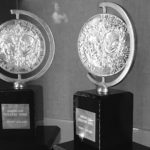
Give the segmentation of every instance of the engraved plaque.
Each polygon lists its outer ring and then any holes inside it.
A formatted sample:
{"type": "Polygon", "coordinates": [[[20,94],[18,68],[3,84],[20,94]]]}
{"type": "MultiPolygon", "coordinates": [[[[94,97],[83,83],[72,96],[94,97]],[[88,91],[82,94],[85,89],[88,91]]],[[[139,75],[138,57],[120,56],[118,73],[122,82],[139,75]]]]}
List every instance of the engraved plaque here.
{"type": "Polygon", "coordinates": [[[2,116],[2,128],[5,129],[30,129],[30,119],[29,104],[1,104],[2,116]]]}
{"type": "Polygon", "coordinates": [[[95,118],[95,113],[85,110],[84,109],[76,108],[76,134],[79,135],[80,138],[85,138],[94,142],[95,142],[95,122],[96,116],[95,118]]]}

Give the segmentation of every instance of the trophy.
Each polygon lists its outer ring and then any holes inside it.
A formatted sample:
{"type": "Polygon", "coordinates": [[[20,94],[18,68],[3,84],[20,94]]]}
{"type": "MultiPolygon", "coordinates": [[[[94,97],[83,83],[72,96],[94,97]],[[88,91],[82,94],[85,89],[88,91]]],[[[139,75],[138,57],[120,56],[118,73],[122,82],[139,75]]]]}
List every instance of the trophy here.
{"type": "Polygon", "coordinates": [[[91,82],[96,85],[96,89],[83,91],[79,91],[74,94],[74,135],[75,149],[78,150],[82,149],[103,150],[113,150],[117,148],[125,148],[130,149],[132,146],[132,137],[133,115],[133,95],[130,91],[126,91],[111,89],[110,87],[114,86],[122,81],[130,70],[134,58],[135,46],[135,41],[133,28],[129,18],[123,8],[118,5],[114,3],[107,2],[99,3],[99,7],[102,11],[102,13],[97,14],[90,18],[83,26],[80,31],[77,44],[79,57],[83,65],[89,72],[87,76],[91,82]],[[110,13],[106,13],[112,9],[118,15],[114,15],[110,13]]]}
{"type": "Polygon", "coordinates": [[[13,83],[13,89],[8,89],[0,90],[0,139],[7,139],[14,140],[19,139],[19,140],[23,139],[31,140],[35,135],[35,123],[34,102],[36,95],[42,93],[42,89],[39,89],[37,93],[31,88],[25,85],[28,82],[39,78],[47,71],[51,64],[54,56],[55,48],[54,39],[51,31],[48,25],[44,21],[34,14],[27,11],[21,10],[10,10],[11,14],[14,15],[14,19],[7,21],[0,25],[0,78],[7,82],[13,83]]]}

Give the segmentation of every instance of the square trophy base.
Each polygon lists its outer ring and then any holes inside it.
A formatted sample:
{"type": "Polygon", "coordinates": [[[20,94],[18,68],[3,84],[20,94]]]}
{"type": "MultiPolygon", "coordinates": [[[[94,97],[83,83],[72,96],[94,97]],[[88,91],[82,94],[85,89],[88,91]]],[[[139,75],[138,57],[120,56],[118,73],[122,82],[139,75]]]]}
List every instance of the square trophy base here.
{"type": "Polygon", "coordinates": [[[132,147],[132,138],[133,116],[133,94],[129,92],[116,90],[109,90],[109,93],[106,95],[98,95],[96,91],[97,90],[90,90],[86,91],[80,91],[75,93],[74,96],[74,140],[75,150],[84,150],[82,149],[91,150],[89,149],[96,150],[113,150],[120,147],[122,149],[123,147],[129,149],[132,147]]]}
{"type": "Polygon", "coordinates": [[[0,140],[6,140],[4,139],[11,140],[28,140],[32,139],[35,135],[35,131],[34,114],[34,93],[32,89],[17,89],[19,90],[13,89],[7,89],[3,90],[0,90],[0,140]]]}
{"type": "Polygon", "coordinates": [[[50,150],[55,143],[58,142],[59,137],[60,133],[60,128],[56,126],[37,126],[36,129],[36,134],[35,138],[31,139],[27,141],[18,141],[10,140],[4,139],[6,140],[0,140],[0,149],[3,150],[12,150],[10,149],[15,150],[50,150]]]}

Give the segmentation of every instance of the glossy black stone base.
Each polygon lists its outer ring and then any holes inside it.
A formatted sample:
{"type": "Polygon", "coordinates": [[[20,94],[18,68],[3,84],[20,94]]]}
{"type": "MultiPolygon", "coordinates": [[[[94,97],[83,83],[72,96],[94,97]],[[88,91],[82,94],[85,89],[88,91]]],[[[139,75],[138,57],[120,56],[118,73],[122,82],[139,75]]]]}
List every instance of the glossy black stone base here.
{"type": "Polygon", "coordinates": [[[133,94],[129,92],[116,90],[110,90],[108,94],[106,95],[98,95],[96,91],[97,90],[90,90],[88,91],[81,91],[74,94],[74,141],[75,149],[78,150],[88,149],[97,150],[112,150],[121,148],[122,149],[123,147],[130,150],[132,147],[132,139],[133,117],[133,94]]]}
{"type": "Polygon", "coordinates": [[[35,130],[34,111],[34,93],[32,89],[23,89],[19,90],[11,89],[0,90],[0,140],[5,140],[5,139],[14,141],[15,140],[28,140],[32,139],[35,135],[35,130]],[[28,117],[28,127],[20,127],[23,125],[23,121],[27,121],[25,120],[21,120],[26,117],[27,119],[28,117]],[[22,108],[22,110],[17,110],[17,108],[15,112],[15,105],[21,106],[22,108]],[[22,121],[22,123],[19,128],[13,127],[12,129],[12,126],[19,126],[20,121],[22,121]],[[29,108],[28,109],[28,115],[30,116],[25,116],[23,115],[27,115],[26,110],[23,109],[29,108]],[[13,119],[16,120],[16,124],[15,121],[13,124],[13,119]],[[9,127],[9,121],[11,125],[9,127]],[[10,108],[8,107],[11,106],[10,108]],[[27,107],[25,108],[22,107],[27,107]],[[3,109],[5,108],[6,110],[3,109]],[[17,123],[18,121],[18,125],[17,123]]]}

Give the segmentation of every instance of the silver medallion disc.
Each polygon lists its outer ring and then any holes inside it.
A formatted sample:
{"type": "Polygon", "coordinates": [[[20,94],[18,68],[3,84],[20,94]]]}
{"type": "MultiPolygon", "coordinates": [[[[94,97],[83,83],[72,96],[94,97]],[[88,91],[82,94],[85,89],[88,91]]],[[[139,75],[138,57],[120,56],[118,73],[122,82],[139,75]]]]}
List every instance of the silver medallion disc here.
{"type": "Polygon", "coordinates": [[[33,24],[27,21],[19,19],[16,19],[8,21],[1,25],[0,30],[0,67],[4,69],[6,71],[15,74],[21,74],[28,73],[34,70],[40,65],[44,58],[45,54],[45,41],[39,29],[33,24]]]}
{"type": "Polygon", "coordinates": [[[97,14],[88,20],[83,26],[80,32],[78,39],[78,51],[81,61],[87,70],[94,75],[99,76],[105,76],[103,77],[110,76],[116,74],[122,70],[125,66],[129,56],[130,52],[129,41],[128,39],[129,35],[126,24],[118,17],[114,15],[110,14],[97,14]]]}

